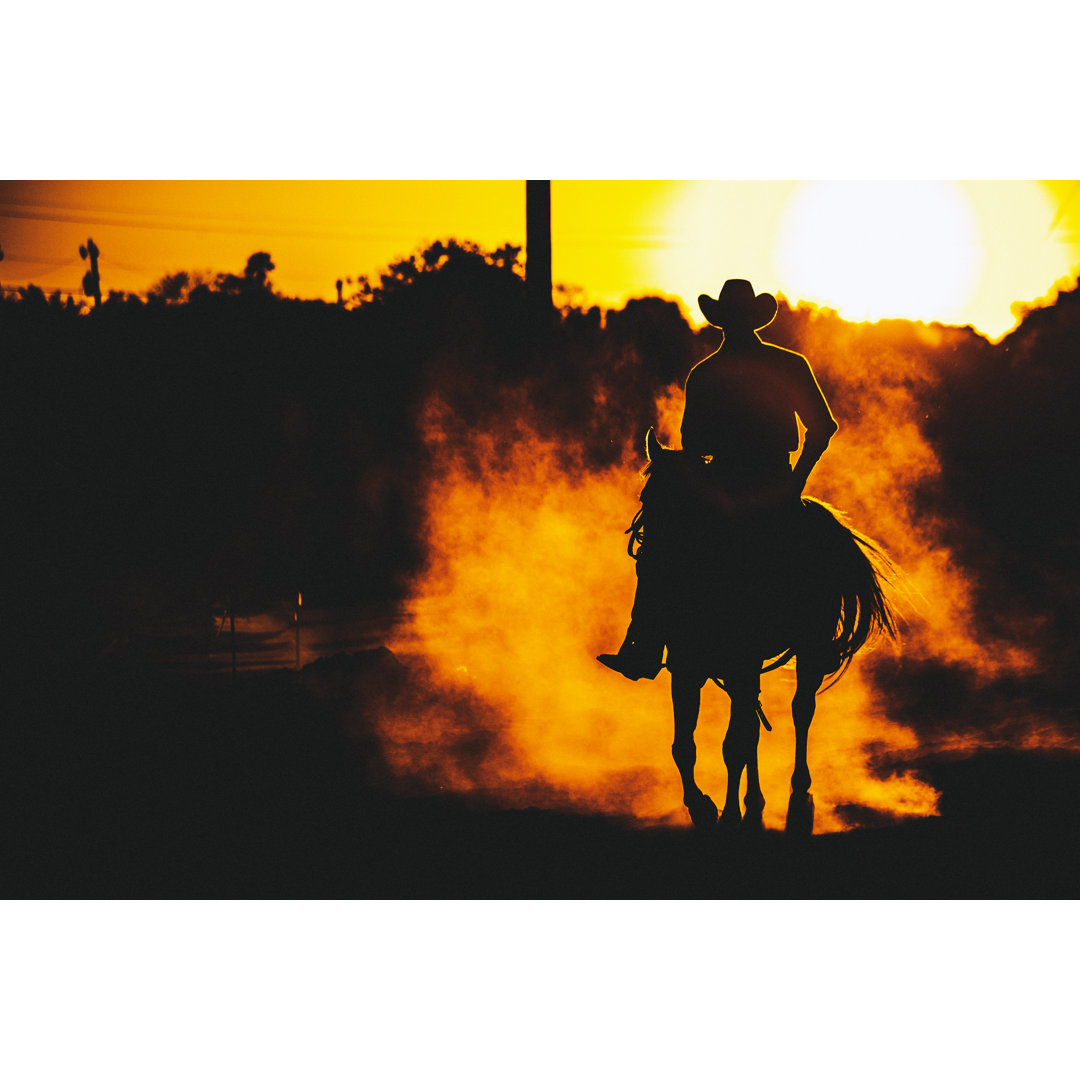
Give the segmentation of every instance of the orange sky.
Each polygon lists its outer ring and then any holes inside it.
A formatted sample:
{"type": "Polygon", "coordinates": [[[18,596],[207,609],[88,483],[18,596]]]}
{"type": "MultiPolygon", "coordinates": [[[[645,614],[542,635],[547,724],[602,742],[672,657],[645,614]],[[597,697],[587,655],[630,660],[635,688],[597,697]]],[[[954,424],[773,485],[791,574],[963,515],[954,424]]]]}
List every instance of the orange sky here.
{"type": "MultiPolygon", "coordinates": [[[[833,306],[849,318],[903,317],[973,324],[993,338],[1012,328],[1011,303],[1038,299],[1080,267],[1080,181],[878,182],[719,181],[553,181],[553,275],[578,301],[618,307],[631,295],[658,294],[675,297],[698,323],[697,293],[716,293],[726,276],[748,276],[759,287],[833,306]]],[[[486,247],[525,242],[523,181],[4,181],[0,182],[0,282],[9,287],[34,282],[47,291],[78,292],[84,268],[77,247],[92,235],[100,249],[104,289],[144,291],[165,273],[181,270],[240,271],[252,251],[269,250],[277,266],[273,283],[286,295],[332,300],[337,277],[377,274],[388,262],[438,238],[470,239],[486,247]]]]}

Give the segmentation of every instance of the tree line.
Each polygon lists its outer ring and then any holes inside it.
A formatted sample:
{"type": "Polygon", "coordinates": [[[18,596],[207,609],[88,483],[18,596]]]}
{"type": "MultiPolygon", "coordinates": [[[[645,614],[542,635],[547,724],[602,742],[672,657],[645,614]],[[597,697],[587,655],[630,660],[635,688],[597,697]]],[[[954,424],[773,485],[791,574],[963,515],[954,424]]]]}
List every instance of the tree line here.
{"type": "Polygon", "coordinates": [[[465,426],[487,424],[501,391],[514,386],[536,403],[543,423],[558,431],[586,432],[593,461],[612,462],[655,418],[655,395],[685,375],[696,356],[695,337],[675,303],[654,298],[635,299],[615,313],[569,306],[554,315],[544,342],[530,333],[520,248],[491,249],[448,239],[394,263],[342,304],[284,298],[273,290],[271,254],[255,252],[240,275],[168,274],[144,302],[107,295],[89,315],[34,293],[0,303],[5,420],[11,451],[4,459],[18,541],[19,588],[26,608],[50,625],[107,623],[113,599],[126,593],[165,611],[230,596],[252,608],[304,590],[305,602],[387,605],[399,598],[424,558],[419,502],[433,461],[423,430],[423,405],[437,393],[465,426]]]}
{"type": "MultiPolygon", "coordinates": [[[[35,294],[0,303],[9,529],[16,541],[15,580],[27,610],[97,625],[123,590],[165,610],[230,595],[253,607],[303,590],[312,603],[394,605],[425,558],[420,502],[441,450],[425,440],[425,409],[436,397],[461,436],[504,428],[509,401],[527,413],[536,430],[571,442],[582,468],[599,468],[630,459],[656,413],[656,398],[679,388],[691,366],[721,344],[716,328],[692,329],[675,302],[643,296],[614,311],[565,303],[539,338],[531,327],[520,249],[445,240],[397,261],[372,281],[342,282],[341,303],[288,299],[275,292],[271,254],[256,251],[239,274],[166,274],[144,302],[106,296],[89,316],[35,294]]],[[[1080,394],[1078,289],[1062,288],[1053,304],[1029,309],[1016,331],[994,346],[969,328],[926,328],[912,323],[848,324],[830,311],[784,303],[764,337],[808,354],[844,431],[854,426],[888,355],[890,377],[906,385],[916,423],[942,463],[940,479],[917,492],[921,508],[947,524],[949,542],[985,583],[977,598],[988,625],[1014,614],[1046,637],[1046,651],[1079,662],[1074,622],[1080,579],[1073,553],[1080,501],[1072,412],[1080,394]]]]}

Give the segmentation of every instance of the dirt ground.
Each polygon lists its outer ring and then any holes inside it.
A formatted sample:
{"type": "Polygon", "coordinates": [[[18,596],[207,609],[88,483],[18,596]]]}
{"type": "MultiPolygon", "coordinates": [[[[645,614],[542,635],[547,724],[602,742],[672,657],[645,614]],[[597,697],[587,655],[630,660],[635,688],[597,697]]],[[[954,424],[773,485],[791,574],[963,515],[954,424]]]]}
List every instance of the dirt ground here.
{"type": "Polygon", "coordinates": [[[924,773],[942,793],[940,817],[796,840],[779,832],[700,836],[687,827],[643,827],[615,818],[530,808],[511,810],[456,796],[407,794],[389,780],[377,742],[342,722],[341,705],[315,676],[345,669],[377,685],[385,670],[385,649],[323,659],[305,669],[199,675],[124,661],[48,678],[40,672],[9,687],[2,747],[4,826],[0,855],[1,893],[8,898],[625,898],[1018,899],[1075,898],[1080,892],[1080,756],[994,752],[962,760],[925,762],[924,773]]]}

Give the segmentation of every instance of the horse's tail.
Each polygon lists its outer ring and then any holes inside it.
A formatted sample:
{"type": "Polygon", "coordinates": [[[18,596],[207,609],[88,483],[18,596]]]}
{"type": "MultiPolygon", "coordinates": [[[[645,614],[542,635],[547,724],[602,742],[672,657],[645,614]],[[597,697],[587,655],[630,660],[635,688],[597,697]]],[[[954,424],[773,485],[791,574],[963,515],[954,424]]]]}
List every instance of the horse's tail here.
{"type": "Polygon", "coordinates": [[[821,560],[834,601],[839,600],[838,618],[832,644],[832,664],[829,671],[831,686],[843,675],[855,654],[880,635],[896,639],[898,621],[894,606],[888,594],[898,583],[899,571],[881,546],[849,525],[841,511],[812,498],[804,498],[803,503],[822,542],[816,553],[821,560]]]}

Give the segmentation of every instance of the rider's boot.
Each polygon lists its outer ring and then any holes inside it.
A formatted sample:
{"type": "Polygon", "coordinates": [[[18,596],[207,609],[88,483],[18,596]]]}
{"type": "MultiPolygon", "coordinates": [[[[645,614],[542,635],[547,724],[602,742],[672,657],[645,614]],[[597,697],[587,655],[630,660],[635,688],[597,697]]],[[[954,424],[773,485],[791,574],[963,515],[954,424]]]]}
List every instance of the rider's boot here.
{"type": "Polygon", "coordinates": [[[641,678],[654,679],[662,667],[664,646],[663,642],[639,633],[633,621],[617,654],[602,654],[597,656],[598,661],[628,678],[635,681],[641,678]]]}

